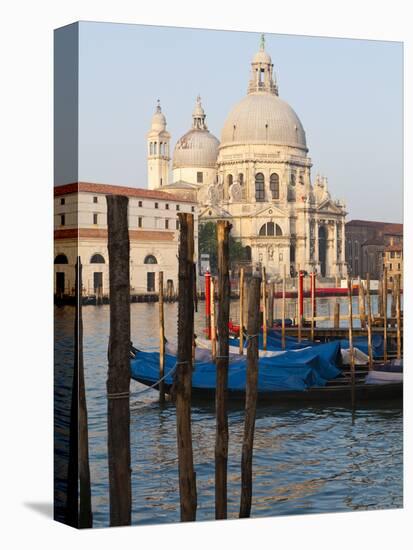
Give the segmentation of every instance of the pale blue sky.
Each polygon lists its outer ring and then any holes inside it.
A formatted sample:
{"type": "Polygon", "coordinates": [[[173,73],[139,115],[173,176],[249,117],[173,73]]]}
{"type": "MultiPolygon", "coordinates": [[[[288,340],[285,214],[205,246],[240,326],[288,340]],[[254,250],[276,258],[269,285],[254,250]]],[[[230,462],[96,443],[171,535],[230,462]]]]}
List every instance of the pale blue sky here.
{"type": "MultiPolygon", "coordinates": [[[[146,187],[146,136],[157,98],[161,100],[173,146],[179,137],[189,129],[195,97],[199,93],[202,97],[210,131],[219,138],[224,121],[232,106],[246,94],[251,59],[259,46],[259,34],[252,33],[86,22],[79,26],[79,180],[142,187],[146,187]]],[[[345,199],[349,212],[348,219],[358,218],[402,222],[403,134],[402,86],[403,52],[401,43],[367,41],[266,34],[266,49],[272,57],[281,97],[291,105],[303,123],[313,164],[312,178],[319,172],[327,176],[332,197],[345,199]]],[[[56,184],[65,183],[63,175],[56,184]]]]}

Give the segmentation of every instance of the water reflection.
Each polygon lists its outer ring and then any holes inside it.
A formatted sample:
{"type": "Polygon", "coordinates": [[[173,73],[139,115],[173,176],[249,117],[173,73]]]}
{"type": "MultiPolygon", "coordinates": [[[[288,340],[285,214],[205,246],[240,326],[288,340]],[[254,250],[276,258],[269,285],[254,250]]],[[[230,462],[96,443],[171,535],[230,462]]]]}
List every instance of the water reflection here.
{"type": "MultiPolygon", "coordinates": [[[[359,408],[352,426],[351,409],[339,407],[321,407],[291,408],[264,405],[258,408],[256,426],[253,468],[254,474],[252,516],[264,516],[398,507],[402,506],[402,410],[385,403],[380,406],[359,408]]],[[[173,404],[157,405],[158,393],[152,390],[138,395],[143,386],[132,380],[131,415],[132,475],[133,491],[133,524],[179,522],[179,500],[176,442],[175,410],[173,404]]],[[[106,417],[107,340],[109,331],[109,306],[90,306],[83,309],[85,380],[89,419],[92,501],[95,526],[107,526],[109,522],[106,417]]],[[[197,476],[198,500],[198,519],[214,519],[214,458],[215,422],[213,406],[207,403],[194,403],[193,414],[194,458],[197,476]]],[[[231,405],[229,412],[230,439],[228,467],[228,517],[237,517],[239,509],[241,451],[244,419],[241,405],[231,405]]],[[[131,304],[132,341],[139,347],[158,349],[158,304],[131,304]]],[[[58,369],[63,369],[69,356],[67,335],[72,330],[73,313],[70,307],[58,309],[56,327],[58,369]]],[[[176,304],[165,304],[166,337],[171,341],[176,341],[176,304]]],[[[196,331],[201,334],[204,326],[203,303],[200,303],[196,323],[196,331]]],[[[231,316],[237,320],[237,310],[234,304],[231,316]]]]}

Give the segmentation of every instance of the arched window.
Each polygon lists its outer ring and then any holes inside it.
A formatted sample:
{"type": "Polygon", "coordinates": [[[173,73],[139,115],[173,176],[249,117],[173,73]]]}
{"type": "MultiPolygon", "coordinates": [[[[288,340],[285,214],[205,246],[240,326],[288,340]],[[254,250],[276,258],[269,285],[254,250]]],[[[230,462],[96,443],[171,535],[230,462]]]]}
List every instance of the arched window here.
{"type": "Polygon", "coordinates": [[[154,146],[154,153],[156,156],[157,152],[157,144],[155,141],[154,146]]]}
{"type": "Polygon", "coordinates": [[[153,155],[153,144],[154,143],[150,142],[150,155],[153,155]]]}
{"type": "Polygon", "coordinates": [[[243,173],[239,173],[238,176],[239,181],[240,185],[243,185],[244,181],[244,175],[243,173]]]}
{"type": "Polygon", "coordinates": [[[275,222],[268,222],[262,226],[261,227],[259,233],[260,236],[282,236],[282,231],[279,225],[274,223],[275,222]]]}
{"type": "Polygon", "coordinates": [[[296,176],[294,172],[292,172],[291,175],[290,180],[290,184],[293,186],[295,186],[296,182],[296,176]]]}
{"type": "Polygon", "coordinates": [[[152,255],[147,255],[144,260],[144,264],[156,264],[158,263],[156,257],[152,255]]]}
{"type": "Polygon", "coordinates": [[[255,197],[257,202],[261,202],[265,201],[265,184],[264,175],[261,173],[257,173],[255,177],[255,197]]]}
{"type": "Polygon", "coordinates": [[[54,262],[54,264],[68,264],[68,259],[66,255],[64,254],[59,254],[55,257],[54,262]]]}
{"type": "Polygon", "coordinates": [[[275,199],[279,199],[279,178],[278,174],[274,173],[270,175],[270,189],[272,194],[272,198],[275,199]]]}
{"type": "Polygon", "coordinates": [[[229,187],[233,184],[233,175],[231,174],[230,173],[227,177],[228,188],[229,187]]]}
{"type": "Polygon", "coordinates": [[[101,254],[97,253],[91,256],[90,263],[99,264],[103,264],[105,263],[105,259],[104,258],[101,254]]]}

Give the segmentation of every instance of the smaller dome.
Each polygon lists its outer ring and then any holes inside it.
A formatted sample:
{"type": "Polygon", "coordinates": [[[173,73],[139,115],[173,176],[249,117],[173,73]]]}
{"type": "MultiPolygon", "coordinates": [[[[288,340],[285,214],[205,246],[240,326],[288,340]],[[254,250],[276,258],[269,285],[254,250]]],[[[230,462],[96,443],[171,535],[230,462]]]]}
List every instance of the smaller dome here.
{"type": "Polygon", "coordinates": [[[196,167],[208,167],[215,168],[218,156],[219,140],[207,130],[193,128],[182,136],[175,145],[173,159],[173,168],[196,167]]]}
{"type": "Polygon", "coordinates": [[[200,97],[198,95],[192,116],[193,120],[192,128],[178,140],[174,149],[173,164],[173,168],[198,167],[216,167],[217,158],[218,156],[219,140],[213,135],[209,131],[205,122],[206,117],[205,112],[202,106],[200,97]]]}

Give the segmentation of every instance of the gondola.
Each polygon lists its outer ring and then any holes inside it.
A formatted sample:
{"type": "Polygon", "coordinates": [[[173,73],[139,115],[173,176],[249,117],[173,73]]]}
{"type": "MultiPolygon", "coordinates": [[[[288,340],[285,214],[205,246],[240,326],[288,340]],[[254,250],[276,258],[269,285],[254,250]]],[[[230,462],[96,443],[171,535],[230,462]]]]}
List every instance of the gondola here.
{"type": "MultiPolygon", "coordinates": [[[[291,404],[307,404],[311,403],[324,404],[336,403],[349,404],[351,400],[351,376],[350,367],[342,364],[340,342],[333,342],[308,348],[288,351],[275,357],[259,358],[258,403],[291,404]]],[[[399,380],[387,382],[383,380],[369,384],[369,370],[366,365],[356,366],[355,375],[355,397],[357,404],[380,400],[403,400],[403,389],[402,374],[399,380]]],[[[193,372],[192,394],[193,400],[215,400],[215,365],[208,357],[208,350],[201,350],[193,372]]],[[[133,379],[155,390],[159,389],[159,353],[137,351],[131,361],[131,374],[133,379]]],[[[230,360],[229,368],[228,399],[232,401],[245,401],[245,385],[246,357],[233,355],[230,360]]],[[[165,372],[164,389],[169,395],[173,390],[176,360],[175,356],[166,354],[165,359],[165,372]]],[[[386,371],[386,365],[381,365],[381,372],[386,371]]]]}

